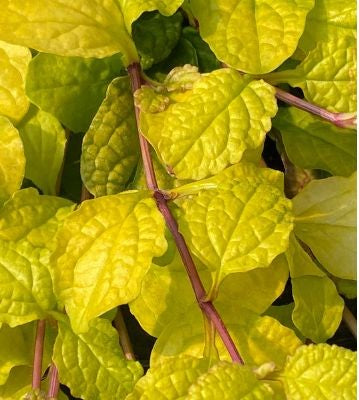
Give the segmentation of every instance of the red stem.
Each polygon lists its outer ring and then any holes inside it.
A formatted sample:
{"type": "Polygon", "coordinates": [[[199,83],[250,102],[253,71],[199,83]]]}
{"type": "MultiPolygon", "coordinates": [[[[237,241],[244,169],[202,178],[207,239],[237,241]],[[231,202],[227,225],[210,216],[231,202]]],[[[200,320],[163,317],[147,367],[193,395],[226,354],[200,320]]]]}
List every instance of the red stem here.
{"type": "Polygon", "coordinates": [[[45,320],[39,320],[37,323],[36,335],[35,339],[34,358],[33,364],[32,387],[33,390],[37,390],[41,388],[42,367],[42,363],[44,344],[45,330],[46,324],[45,320]]]}
{"type": "Polygon", "coordinates": [[[50,369],[49,375],[50,377],[49,388],[47,396],[47,399],[56,399],[58,395],[60,383],[59,381],[58,370],[55,364],[53,363],[52,362],[50,369]]]}
{"type": "MultiPolygon", "coordinates": [[[[149,189],[154,191],[154,195],[157,205],[165,220],[168,228],[172,234],[191,283],[193,289],[199,306],[203,312],[213,323],[216,329],[227,349],[233,361],[237,363],[243,364],[243,361],[231,337],[220,316],[214,306],[210,301],[206,301],[206,292],[198,273],[184,238],[178,229],[178,225],[168,206],[167,201],[164,195],[158,187],[151,157],[149,144],[146,139],[142,136],[139,126],[139,116],[140,110],[135,106],[136,119],[137,123],[143,162],[147,185],[149,189]]],[[[140,67],[138,63],[134,63],[128,67],[128,71],[131,81],[132,89],[133,93],[141,87],[140,67]]]]}

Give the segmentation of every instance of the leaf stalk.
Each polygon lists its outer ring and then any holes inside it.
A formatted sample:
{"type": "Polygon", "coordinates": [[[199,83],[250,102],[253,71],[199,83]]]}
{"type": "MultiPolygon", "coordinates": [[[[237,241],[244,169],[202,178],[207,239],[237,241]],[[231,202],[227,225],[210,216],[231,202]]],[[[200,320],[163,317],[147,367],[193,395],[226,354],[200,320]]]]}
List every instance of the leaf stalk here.
{"type": "Polygon", "coordinates": [[[57,399],[58,394],[60,385],[59,379],[58,370],[55,364],[53,363],[52,362],[50,369],[49,376],[50,378],[48,394],[47,395],[47,399],[52,400],[57,399]]]}

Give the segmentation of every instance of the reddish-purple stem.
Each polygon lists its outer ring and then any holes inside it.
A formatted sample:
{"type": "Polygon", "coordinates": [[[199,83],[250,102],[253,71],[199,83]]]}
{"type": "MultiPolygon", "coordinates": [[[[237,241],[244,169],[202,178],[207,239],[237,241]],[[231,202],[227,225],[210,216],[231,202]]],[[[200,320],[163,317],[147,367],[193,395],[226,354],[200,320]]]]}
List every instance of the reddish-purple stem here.
{"type": "MultiPolygon", "coordinates": [[[[213,323],[216,329],[227,349],[233,361],[237,363],[243,364],[243,361],[230,335],[219,314],[212,303],[206,300],[206,292],[198,273],[195,265],[184,238],[178,229],[178,225],[168,206],[167,201],[164,195],[158,187],[156,178],[150,153],[150,147],[147,141],[142,135],[139,128],[139,109],[135,107],[136,116],[142,156],[147,185],[149,189],[154,191],[154,196],[158,207],[166,222],[168,228],[172,234],[191,283],[193,289],[199,306],[203,312],[213,323]]],[[[128,68],[133,93],[141,87],[140,67],[138,63],[133,63],[128,68]]]]}
{"type": "Polygon", "coordinates": [[[356,128],[356,116],[352,114],[338,113],[334,113],[312,104],[285,91],[276,87],[275,86],[276,93],[276,97],[280,100],[288,104],[318,116],[330,122],[339,127],[344,128],[356,128]]]}
{"type": "Polygon", "coordinates": [[[34,352],[33,368],[32,383],[32,390],[36,390],[41,388],[42,366],[43,350],[44,346],[44,342],[46,322],[45,320],[39,320],[37,323],[34,352]]]}
{"type": "Polygon", "coordinates": [[[58,395],[60,383],[59,381],[58,370],[55,364],[53,363],[52,363],[50,368],[49,377],[50,381],[49,382],[49,388],[47,396],[47,399],[56,399],[58,395]]]}

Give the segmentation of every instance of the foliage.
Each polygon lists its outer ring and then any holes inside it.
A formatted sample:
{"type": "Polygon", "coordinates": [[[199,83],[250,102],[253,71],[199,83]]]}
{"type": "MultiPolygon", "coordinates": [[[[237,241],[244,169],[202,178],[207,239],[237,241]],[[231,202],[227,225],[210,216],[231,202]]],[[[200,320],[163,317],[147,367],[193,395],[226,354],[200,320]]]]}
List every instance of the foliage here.
{"type": "Polygon", "coordinates": [[[350,400],[355,399],[355,352],[326,342],[339,330],[346,298],[355,298],[356,176],[356,134],[353,128],[356,107],[355,0],[347,1],[344,8],[334,0],[85,0],[0,0],[0,299],[0,398],[5,400],[45,398],[45,391],[60,399],[73,398],[66,391],[83,400],[237,399],[350,400]],[[151,353],[148,372],[130,356],[119,312],[125,304],[146,332],[157,338],[151,353]],[[275,156],[284,160],[284,172],[262,165],[268,136],[276,140],[275,156]],[[299,96],[281,95],[289,105],[277,101],[279,84],[299,96]],[[41,386],[31,382],[32,369],[44,378],[41,386]],[[47,321],[44,339],[36,328],[38,320],[47,321]],[[33,343],[36,356],[43,350],[42,365],[33,360],[33,343]],[[62,386],[58,395],[56,369],[62,386]],[[286,304],[275,302],[286,297],[286,304]]]}

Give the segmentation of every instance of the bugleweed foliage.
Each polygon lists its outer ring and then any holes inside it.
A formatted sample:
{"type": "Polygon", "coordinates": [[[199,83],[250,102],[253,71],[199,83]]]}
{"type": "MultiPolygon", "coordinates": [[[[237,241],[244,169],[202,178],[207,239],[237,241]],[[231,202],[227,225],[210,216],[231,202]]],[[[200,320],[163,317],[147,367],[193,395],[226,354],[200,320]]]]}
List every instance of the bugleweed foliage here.
{"type": "Polygon", "coordinates": [[[0,0],[0,399],[64,399],[71,395],[86,400],[236,399],[351,400],[356,397],[355,352],[325,342],[335,334],[343,318],[353,329],[352,317],[342,298],[356,298],[355,237],[356,149],[355,0],[0,0]],[[127,305],[144,330],[156,338],[147,372],[133,356],[119,305],[127,305]],[[262,154],[265,142],[276,141],[275,153],[283,159],[285,173],[266,167],[262,154]],[[290,297],[289,304],[275,302],[285,291],[290,297]]]}

